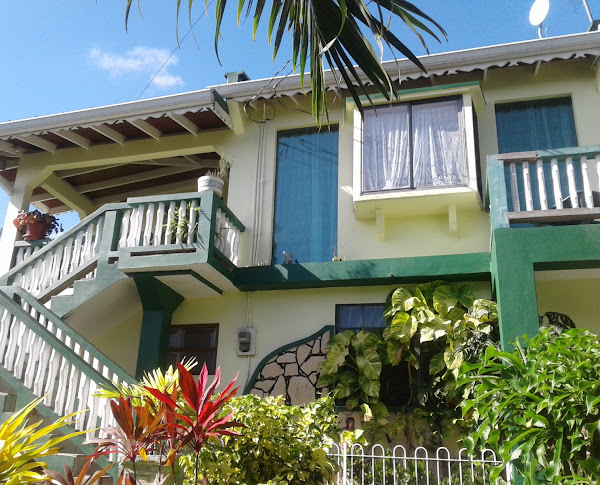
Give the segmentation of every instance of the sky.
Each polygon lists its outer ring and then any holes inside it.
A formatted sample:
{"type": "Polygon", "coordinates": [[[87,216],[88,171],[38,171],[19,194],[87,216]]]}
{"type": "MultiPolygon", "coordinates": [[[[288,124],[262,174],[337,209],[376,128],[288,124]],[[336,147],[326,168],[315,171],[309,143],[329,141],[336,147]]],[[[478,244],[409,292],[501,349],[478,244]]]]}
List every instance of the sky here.
{"type": "MultiPolygon", "coordinates": [[[[125,27],[125,0],[0,0],[0,51],[4,55],[0,77],[0,122],[34,117],[197,90],[225,82],[224,72],[243,70],[253,79],[270,78],[283,67],[290,55],[289,44],[284,44],[274,62],[266,36],[266,14],[255,41],[252,41],[251,20],[238,26],[235,16],[238,1],[229,0],[219,45],[221,65],[214,54],[214,0],[210,0],[206,12],[203,0],[197,0],[192,16],[192,33],[186,10],[182,12],[178,27],[179,43],[176,34],[175,0],[140,0],[140,13],[134,0],[127,31],[125,27]]],[[[427,41],[430,52],[436,53],[538,38],[537,28],[529,24],[529,12],[534,0],[412,0],[415,4],[439,22],[448,33],[448,42],[427,41]]],[[[546,37],[585,32],[590,24],[581,0],[550,0],[550,13],[542,25],[546,37]]],[[[416,53],[423,56],[426,52],[406,26],[396,25],[394,32],[416,53]]],[[[592,14],[600,19],[600,0],[588,0],[592,14]]],[[[7,198],[0,190],[0,221],[4,220],[7,198]]],[[[182,10],[188,6],[184,0],[182,10]]],[[[281,74],[290,72],[288,67],[281,74]]]]}

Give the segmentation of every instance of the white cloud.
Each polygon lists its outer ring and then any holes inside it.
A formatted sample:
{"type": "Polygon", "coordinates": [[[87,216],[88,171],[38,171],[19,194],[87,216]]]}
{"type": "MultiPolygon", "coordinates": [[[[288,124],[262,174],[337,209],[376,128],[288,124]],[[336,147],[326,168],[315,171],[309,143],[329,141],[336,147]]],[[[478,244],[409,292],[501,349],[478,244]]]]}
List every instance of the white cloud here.
{"type": "Polygon", "coordinates": [[[156,75],[152,83],[157,89],[166,89],[181,86],[185,83],[181,77],[167,71],[178,63],[178,58],[174,55],[169,58],[169,50],[139,46],[127,52],[123,55],[105,52],[97,48],[91,50],[89,56],[90,60],[98,67],[109,74],[113,78],[132,73],[142,73],[147,74],[150,78],[156,75]]]}

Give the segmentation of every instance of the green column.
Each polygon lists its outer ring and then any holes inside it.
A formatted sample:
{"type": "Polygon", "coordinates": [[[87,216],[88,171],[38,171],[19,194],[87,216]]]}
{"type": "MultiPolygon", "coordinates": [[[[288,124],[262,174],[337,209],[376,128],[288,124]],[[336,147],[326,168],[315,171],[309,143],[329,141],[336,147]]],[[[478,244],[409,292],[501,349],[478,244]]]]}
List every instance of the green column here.
{"type": "Polygon", "coordinates": [[[538,313],[534,274],[534,269],[528,249],[520,244],[518,229],[501,228],[494,231],[494,240],[491,263],[492,279],[499,311],[500,321],[500,335],[503,349],[510,349],[510,345],[516,338],[526,334],[530,337],[538,333],[539,329],[538,313]]]}
{"type": "Polygon", "coordinates": [[[136,377],[140,378],[145,372],[165,365],[171,319],[174,312],[184,298],[179,294],[152,276],[135,276],[134,280],[142,303],[143,313],[136,371],[136,377]]]}

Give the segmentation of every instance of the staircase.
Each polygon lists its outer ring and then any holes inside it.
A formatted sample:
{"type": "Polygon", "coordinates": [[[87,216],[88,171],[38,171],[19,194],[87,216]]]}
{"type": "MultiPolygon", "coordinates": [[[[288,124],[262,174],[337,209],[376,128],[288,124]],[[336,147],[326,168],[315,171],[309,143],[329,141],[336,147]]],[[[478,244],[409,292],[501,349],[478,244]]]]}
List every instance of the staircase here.
{"type": "Polygon", "coordinates": [[[72,426],[64,428],[65,433],[77,430],[89,430],[86,434],[69,441],[70,453],[53,464],[60,472],[65,459],[73,466],[77,456],[92,451],[82,442],[100,434],[100,429],[115,425],[107,400],[92,395],[98,388],[111,386],[111,382],[134,383],[134,379],[62,320],[84,303],[132,273],[169,271],[171,273],[197,267],[221,281],[229,279],[238,259],[238,246],[243,226],[219,198],[210,192],[129,199],[127,203],[105,205],[45,246],[29,247],[15,246],[13,268],[0,278],[0,413],[0,418],[38,397],[43,397],[43,404],[36,409],[39,415],[52,421],[77,411],[72,426]]]}

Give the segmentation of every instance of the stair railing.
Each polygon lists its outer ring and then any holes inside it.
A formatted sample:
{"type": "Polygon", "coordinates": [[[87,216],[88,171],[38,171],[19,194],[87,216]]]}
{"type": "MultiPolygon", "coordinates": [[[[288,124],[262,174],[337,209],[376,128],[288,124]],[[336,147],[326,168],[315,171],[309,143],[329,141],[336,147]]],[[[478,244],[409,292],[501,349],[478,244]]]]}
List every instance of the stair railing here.
{"type": "Polygon", "coordinates": [[[92,395],[101,387],[112,387],[111,382],[132,384],[136,380],[115,364],[25,290],[15,287],[4,287],[0,292],[0,363],[38,397],[44,397],[44,404],[53,409],[58,416],[65,416],[75,412],[79,412],[75,418],[74,427],[78,430],[89,430],[88,437],[99,436],[99,429],[115,425],[107,399],[92,395]]]}

